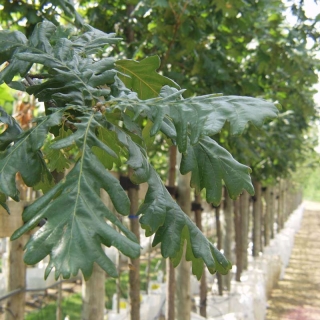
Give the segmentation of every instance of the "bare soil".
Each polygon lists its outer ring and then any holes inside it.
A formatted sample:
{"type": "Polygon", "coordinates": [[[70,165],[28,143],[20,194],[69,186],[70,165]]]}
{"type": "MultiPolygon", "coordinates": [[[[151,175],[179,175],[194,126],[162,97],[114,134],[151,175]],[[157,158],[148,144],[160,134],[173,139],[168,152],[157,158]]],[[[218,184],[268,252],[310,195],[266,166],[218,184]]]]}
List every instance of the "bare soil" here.
{"type": "Polygon", "coordinates": [[[286,270],[284,278],[278,282],[277,286],[272,292],[268,305],[266,320],[320,320],[320,203],[310,202],[305,202],[305,209],[303,218],[301,228],[295,237],[295,241],[289,264],[286,270]]]}

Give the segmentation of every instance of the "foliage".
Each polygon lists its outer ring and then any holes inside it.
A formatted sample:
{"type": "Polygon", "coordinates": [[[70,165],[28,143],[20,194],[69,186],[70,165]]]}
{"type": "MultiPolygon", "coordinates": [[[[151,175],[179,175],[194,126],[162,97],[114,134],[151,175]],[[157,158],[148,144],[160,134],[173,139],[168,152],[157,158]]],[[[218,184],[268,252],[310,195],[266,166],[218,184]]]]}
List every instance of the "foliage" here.
{"type": "Polygon", "coordinates": [[[35,26],[44,20],[48,20],[52,22],[56,25],[59,25],[59,20],[65,20],[69,22],[73,22],[79,26],[83,23],[81,16],[77,12],[74,7],[74,2],[71,0],[54,0],[48,1],[44,0],[40,1],[15,1],[3,0],[0,5],[0,20],[4,28],[11,29],[19,29],[24,32],[29,36],[31,35],[35,26]]]}
{"type": "Polygon", "coordinates": [[[253,193],[248,168],[240,164],[209,136],[220,131],[226,121],[230,123],[231,132],[239,134],[243,131],[248,121],[260,126],[265,119],[275,117],[278,109],[271,103],[263,100],[246,97],[211,95],[183,99],[179,90],[168,86],[173,81],[159,75],[151,79],[149,70],[157,69],[156,59],[148,59],[139,64],[119,62],[107,56],[103,50],[115,45],[119,39],[113,34],[106,34],[88,25],[78,34],[47,21],[37,25],[29,39],[18,31],[0,31],[0,63],[11,62],[0,71],[0,83],[5,82],[11,87],[25,90],[46,104],[46,115],[35,120],[32,128],[23,132],[10,116],[1,109],[1,120],[7,127],[0,137],[0,193],[19,201],[19,192],[15,184],[15,176],[18,171],[27,186],[41,187],[45,193],[23,212],[24,225],[12,235],[12,240],[35,228],[43,218],[48,222],[34,234],[26,245],[25,261],[33,265],[49,254],[51,258],[44,276],[47,276],[54,267],[56,279],[61,274],[65,279],[76,274],[81,269],[86,279],[91,275],[93,262],[97,262],[109,275],[117,276],[116,268],[103,252],[101,245],[114,246],[131,258],[139,257],[140,247],[135,237],[103,203],[100,197],[100,190],[104,189],[109,195],[119,215],[128,215],[130,203],[126,194],[118,182],[109,172],[114,163],[125,161],[135,171],[132,180],[136,184],[147,182],[149,187],[145,200],[139,210],[141,224],[148,236],[155,234],[153,245],[161,243],[161,252],[164,257],[170,257],[176,266],[181,259],[183,242],[187,241],[187,259],[193,261],[193,272],[200,279],[205,263],[211,273],[218,271],[224,274],[231,268],[231,264],[201,233],[170,196],[157,173],[148,160],[147,149],[142,133],[146,119],[153,124],[150,130],[150,135],[162,134],[168,140],[177,145],[184,158],[181,168],[182,174],[192,170],[192,185],[199,191],[206,188],[208,200],[216,204],[221,200],[221,190],[222,180],[226,184],[231,197],[235,198],[245,189],[253,193]],[[51,153],[50,171],[70,165],[62,160],[66,150],[74,148],[78,151],[71,169],[64,179],[55,185],[45,159],[49,159],[43,146],[49,132],[55,137],[49,147],[57,153],[51,153]],[[157,96],[142,87],[143,95],[136,93],[137,87],[126,87],[119,77],[132,77],[133,73],[143,83],[159,91],[157,96]],[[43,74],[37,75],[29,73],[34,64],[43,65],[43,74]],[[191,155],[200,156],[205,155],[212,165],[194,161],[191,155]],[[12,80],[18,73],[23,78],[19,81],[12,80]],[[117,226],[121,233],[116,232],[112,225],[117,226]]]}
{"type": "Polygon", "coordinates": [[[315,168],[311,169],[309,168],[304,172],[303,187],[303,195],[304,199],[312,201],[320,202],[320,184],[319,180],[320,170],[318,165],[318,168],[314,169],[315,168]]]}
{"type": "Polygon", "coordinates": [[[252,175],[257,179],[272,183],[279,177],[284,178],[290,176],[300,163],[311,156],[305,152],[305,136],[310,127],[310,122],[318,116],[313,98],[314,90],[312,86],[318,82],[319,60],[315,58],[319,47],[319,15],[314,19],[307,18],[303,8],[303,1],[285,1],[280,0],[242,1],[238,0],[224,1],[141,1],[129,4],[124,1],[97,1],[94,6],[90,1],[81,0],[81,9],[92,25],[101,29],[110,30],[115,27],[115,31],[125,35],[125,41],[121,43],[120,55],[140,59],[155,53],[161,57],[161,70],[164,75],[173,79],[186,89],[184,96],[214,92],[222,92],[226,94],[250,96],[258,96],[277,101],[282,105],[282,112],[293,111],[286,119],[285,124],[281,119],[270,127],[266,125],[263,131],[250,127],[243,137],[233,137],[225,130],[213,137],[217,141],[237,158],[253,169],[252,175]],[[288,25],[286,7],[291,7],[291,12],[296,21],[294,25],[288,25]],[[262,166],[261,159],[266,159],[262,166]]]}
{"type": "MultiPolygon", "coordinates": [[[[214,92],[245,96],[259,96],[272,101],[279,101],[284,111],[293,110],[285,131],[291,138],[295,136],[295,148],[285,149],[285,155],[281,153],[284,137],[277,133],[273,138],[273,146],[270,142],[270,136],[249,127],[244,139],[231,138],[226,129],[213,138],[236,157],[253,169],[252,175],[257,179],[265,179],[270,182],[274,181],[279,177],[285,178],[291,175],[293,169],[300,165],[301,161],[307,160],[310,156],[304,152],[305,140],[303,139],[310,127],[310,123],[317,115],[313,96],[313,86],[318,80],[316,70],[320,70],[316,53],[319,48],[319,15],[312,19],[307,17],[303,7],[304,1],[263,0],[259,1],[249,0],[212,1],[208,0],[194,1],[160,1],[148,0],[136,2],[100,0],[93,2],[89,0],[80,0],[78,10],[91,25],[104,31],[114,30],[125,38],[111,49],[120,57],[132,57],[140,59],[153,55],[159,55],[162,61],[160,68],[163,75],[169,77],[186,89],[184,96],[214,92]],[[261,161],[260,145],[264,146],[263,153],[268,159],[269,166],[258,165],[261,161]],[[288,24],[287,18],[289,9],[295,22],[288,24]],[[245,150],[233,146],[237,144],[247,146],[245,150]],[[276,164],[273,171],[269,169],[271,164],[276,164]],[[252,145],[242,141],[253,141],[252,145]]],[[[25,6],[18,2],[8,2],[0,13],[4,27],[16,27],[20,17],[25,17],[27,23],[26,34],[30,35],[37,22],[44,17],[56,24],[61,12],[64,17],[66,4],[69,0],[61,1],[41,1],[42,10],[37,3],[25,6]]],[[[164,154],[159,148],[151,153],[157,157],[150,160],[154,163],[162,160],[164,154]]],[[[134,79],[118,74],[129,82],[134,79]]],[[[70,8],[69,19],[75,11],[70,8]]],[[[124,63],[138,64],[138,62],[128,61],[124,63]]]]}
{"type": "Polygon", "coordinates": [[[13,107],[13,103],[14,99],[12,95],[12,93],[9,87],[5,85],[1,85],[0,88],[0,105],[4,108],[7,113],[12,114],[13,107]]]}

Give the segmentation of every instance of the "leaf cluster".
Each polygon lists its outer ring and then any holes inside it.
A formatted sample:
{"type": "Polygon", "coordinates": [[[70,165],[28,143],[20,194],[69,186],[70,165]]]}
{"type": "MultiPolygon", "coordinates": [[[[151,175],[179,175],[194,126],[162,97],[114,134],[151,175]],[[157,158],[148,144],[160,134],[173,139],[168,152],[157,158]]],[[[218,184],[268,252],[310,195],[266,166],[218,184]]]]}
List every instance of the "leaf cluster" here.
{"type": "Polygon", "coordinates": [[[280,121],[276,127],[263,127],[271,134],[250,127],[244,138],[233,138],[225,130],[213,138],[244,163],[254,167],[254,177],[272,181],[282,176],[289,176],[301,161],[300,155],[304,153],[305,141],[304,137],[318,114],[313,96],[315,92],[312,86],[318,82],[319,61],[316,57],[319,46],[319,15],[312,19],[308,18],[303,8],[303,0],[299,3],[291,1],[285,6],[282,0],[266,1],[241,1],[237,0],[227,1],[144,1],[130,7],[125,1],[100,1],[99,5],[87,7],[88,1],[82,0],[83,12],[87,13],[92,25],[111,30],[117,21],[117,31],[125,35],[125,41],[121,43],[121,55],[141,58],[153,54],[159,55],[162,61],[161,70],[165,76],[172,78],[183,87],[187,89],[183,96],[203,95],[212,92],[222,92],[229,95],[256,96],[280,102],[284,111],[294,111],[283,128],[280,121]],[[289,25],[286,19],[288,7],[291,7],[292,14],[296,21],[294,25],[289,25]],[[258,165],[265,157],[269,165],[258,165]],[[295,135],[295,142],[286,145],[283,141],[291,141],[295,135]],[[280,128],[277,133],[274,128],[280,128]]]}
{"type": "Polygon", "coordinates": [[[77,274],[80,268],[87,279],[91,275],[93,262],[98,263],[110,276],[116,276],[116,268],[103,252],[101,245],[114,246],[130,258],[136,258],[140,252],[140,247],[135,237],[105,205],[101,200],[100,193],[102,189],[108,193],[118,214],[125,216],[129,214],[130,203],[126,193],[110,171],[115,166],[124,162],[133,169],[132,182],[137,184],[145,182],[149,185],[147,195],[139,209],[140,221],[148,236],[155,235],[153,245],[161,244],[161,252],[164,257],[170,257],[176,266],[181,259],[183,243],[187,242],[187,259],[192,261],[193,272],[200,279],[204,263],[211,272],[227,273],[231,266],[230,262],[208,241],[170,196],[148,158],[147,141],[150,137],[161,134],[182,152],[181,173],[192,172],[191,185],[199,192],[205,188],[208,201],[216,204],[220,203],[222,183],[226,185],[230,196],[235,199],[244,189],[253,195],[253,189],[249,175],[250,169],[236,161],[229,152],[215,142],[211,137],[222,129],[225,122],[229,122],[232,133],[241,134],[249,121],[260,126],[266,118],[274,118],[277,114],[277,108],[268,101],[247,97],[208,95],[184,99],[175,82],[156,73],[159,63],[158,58],[149,58],[138,63],[131,61],[116,61],[105,53],[118,41],[114,34],[106,34],[88,25],[84,26],[81,33],[70,32],[49,22],[38,24],[28,40],[20,31],[0,31],[0,49],[1,63],[7,63],[0,73],[0,83],[5,82],[12,87],[25,90],[47,104],[46,115],[35,120],[32,128],[25,131],[1,108],[1,120],[7,128],[0,136],[0,200],[3,205],[5,196],[19,201],[19,192],[15,184],[15,176],[18,171],[27,185],[33,187],[41,185],[45,193],[23,212],[24,225],[12,235],[12,240],[33,229],[45,218],[47,222],[31,238],[26,246],[25,262],[33,265],[49,254],[50,261],[46,270],[46,277],[54,267],[56,279],[61,275],[65,278],[77,274]],[[54,184],[50,170],[61,170],[70,166],[71,169],[61,181],[54,184]],[[40,76],[29,72],[34,64],[43,66],[43,72],[40,76]],[[70,150],[74,150],[74,163],[70,165],[70,150]],[[144,129],[145,123],[149,123],[149,138],[144,129]],[[53,135],[53,140],[44,148],[49,135],[53,135]],[[18,73],[23,79],[19,81],[12,81],[18,73]]]}

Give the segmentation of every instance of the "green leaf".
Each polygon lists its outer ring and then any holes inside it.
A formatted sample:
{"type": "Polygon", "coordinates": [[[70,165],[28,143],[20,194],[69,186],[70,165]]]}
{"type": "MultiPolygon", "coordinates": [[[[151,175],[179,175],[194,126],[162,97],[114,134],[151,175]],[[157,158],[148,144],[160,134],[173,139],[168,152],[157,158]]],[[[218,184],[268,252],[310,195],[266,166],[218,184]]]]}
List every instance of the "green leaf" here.
{"type": "Polygon", "coordinates": [[[5,194],[1,193],[0,194],[0,206],[2,206],[8,213],[9,214],[10,214],[10,210],[7,204],[6,203],[7,198],[5,194]]]}
{"type": "Polygon", "coordinates": [[[55,184],[52,176],[49,171],[46,171],[44,175],[42,176],[40,181],[35,185],[33,187],[34,190],[40,190],[43,192],[41,193],[46,193],[53,188],[55,184]]]}
{"type": "Polygon", "coordinates": [[[44,21],[36,26],[28,42],[25,37],[21,32],[15,31],[0,31],[0,55],[3,55],[0,61],[1,64],[5,61],[11,61],[4,69],[0,71],[0,84],[4,82],[9,83],[11,82],[15,75],[20,74],[23,78],[30,69],[33,64],[28,61],[19,59],[19,54],[34,54],[51,52],[51,46],[49,40],[56,28],[54,24],[48,21],[44,21]]]}
{"type": "Polygon", "coordinates": [[[30,86],[26,89],[29,94],[33,94],[41,101],[55,101],[57,105],[64,107],[68,103],[91,107],[94,99],[98,101],[101,97],[108,98],[110,94],[110,89],[106,88],[99,88],[101,86],[113,84],[116,73],[114,69],[114,58],[93,59],[92,55],[96,54],[106,46],[120,41],[114,34],[107,34],[92,27],[87,25],[84,26],[84,33],[78,36],[68,39],[66,33],[61,33],[59,28],[49,22],[43,22],[38,24],[28,42],[26,42],[19,32],[8,33],[4,31],[0,31],[0,54],[3,53],[6,60],[10,59],[10,63],[0,73],[0,84],[3,81],[10,83],[15,75],[19,74],[24,77],[33,64],[41,64],[48,68],[48,73],[45,75],[47,80],[36,81],[34,85],[30,86]]]}
{"type": "Polygon", "coordinates": [[[55,142],[52,147],[59,149],[76,143],[81,151],[81,156],[69,174],[53,188],[27,208],[23,214],[24,226],[19,229],[12,235],[12,240],[17,238],[37,225],[41,219],[47,218],[46,224],[35,233],[26,246],[25,262],[29,264],[35,264],[50,254],[50,260],[46,272],[47,277],[51,270],[55,267],[55,277],[58,278],[60,274],[65,278],[76,275],[81,268],[86,280],[91,275],[94,260],[112,277],[118,276],[116,268],[102,250],[101,245],[114,246],[126,255],[132,258],[138,257],[140,253],[140,248],[136,238],[103,203],[100,197],[100,189],[106,190],[118,212],[123,215],[128,215],[130,203],[126,194],[120,185],[119,181],[103,167],[91,150],[93,146],[101,147],[102,143],[94,134],[99,126],[97,119],[99,115],[92,114],[79,117],[82,122],[76,124],[77,130],[74,134],[55,142]],[[110,224],[117,226],[123,234],[118,233],[110,224]]]}
{"type": "Polygon", "coordinates": [[[142,214],[140,221],[142,228],[146,230],[146,237],[155,233],[155,237],[152,245],[154,246],[161,243],[161,254],[166,258],[170,257],[173,261],[174,265],[178,265],[182,256],[182,248],[185,240],[187,240],[186,258],[192,262],[192,268],[193,272],[199,279],[203,271],[203,263],[205,263],[211,273],[219,272],[225,275],[231,268],[231,263],[215,248],[177,204],[172,198],[153,169],[151,169],[150,177],[148,181],[149,187],[143,204],[139,209],[138,214],[142,214]]]}
{"type": "Polygon", "coordinates": [[[148,160],[145,149],[132,140],[128,134],[121,130],[117,128],[116,132],[118,139],[118,141],[126,147],[128,151],[128,159],[127,163],[134,171],[134,172],[130,179],[133,183],[138,184],[148,181],[150,174],[150,168],[148,160]]]}
{"type": "Polygon", "coordinates": [[[74,2],[71,0],[51,0],[51,3],[55,6],[60,6],[63,11],[66,15],[67,16],[75,19],[75,23],[80,26],[83,25],[83,20],[81,16],[77,12],[74,6],[74,2]]]}
{"type": "Polygon", "coordinates": [[[28,40],[27,39],[24,34],[18,31],[13,31],[5,30],[0,32],[0,64],[1,64],[11,59],[15,50],[20,46],[26,44],[28,40]]]}
{"type": "Polygon", "coordinates": [[[15,101],[14,97],[12,93],[12,91],[8,86],[3,84],[4,85],[0,85],[0,102],[2,105],[8,102],[13,103],[11,102],[15,101]]]}
{"type": "Polygon", "coordinates": [[[117,44],[122,38],[116,38],[116,33],[106,33],[91,26],[85,23],[83,26],[84,33],[75,38],[74,42],[75,44],[75,48],[79,55],[85,54],[88,55],[99,53],[103,47],[113,44],[117,44]]]}
{"type": "Polygon", "coordinates": [[[16,121],[14,118],[7,114],[5,110],[1,107],[0,108],[0,121],[6,125],[7,127],[5,131],[1,133],[0,138],[0,151],[3,151],[20,135],[23,131],[20,126],[16,121]]]}
{"type": "MultiPolygon", "coordinates": [[[[175,83],[156,72],[160,65],[158,56],[147,58],[141,62],[122,60],[114,64],[114,59],[106,57],[104,49],[118,41],[114,34],[106,34],[85,24],[82,34],[71,33],[46,22],[38,25],[28,42],[20,33],[8,33],[0,31],[0,59],[10,62],[0,72],[0,82],[4,81],[15,87],[24,89],[24,81],[12,82],[13,77],[19,74],[27,80],[26,91],[51,106],[56,104],[60,109],[45,110],[51,114],[37,120],[33,128],[23,133],[19,127],[8,115],[1,113],[1,119],[5,124],[6,129],[0,136],[0,206],[8,196],[18,200],[18,192],[15,185],[16,172],[20,172],[26,184],[44,189],[45,194],[29,206],[23,213],[24,225],[13,234],[12,240],[36,227],[41,220],[46,218],[48,222],[34,234],[26,246],[25,262],[35,264],[49,254],[50,260],[45,276],[54,268],[56,279],[60,274],[65,278],[75,275],[81,269],[86,279],[90,276],[94,261],[113,277],[117,275],[116,268],[104,254],[101,245],[114,246],[129,257],[136,258],[141,251],[135,237],[103,203],[100,196],[101,188],[108,193],[118,213],[124,215],[129,214],[129,199],[119,183],[108,170],[125,157],[128,165],[135,170],[131,180],[135,183],[148,182],[149,186],[146,197],[138,212],[141,216],[140,221],[148,236],[155,234],[153,245],[160,243],[162,256],[171,258],[175,266],[179,263],[186,244],[186,259],[192,261],[193,273],[200,277],[205,263],[211,273],[218,272],[226,274],[232,265],[204,236],[191,220],[174,201],[149,163],[145,139],[150,139],[160,132],[166,135],[183,153],[181,172],[192,172],[191,184],[199,191],[205,188],[208,200],[216,204],[220,201],[222,182],[226,184],[229,194],[234,198],[244,189],[253,192],[248,168],[235,161],[230,154],[209,137],[220,132],[226,122],[230,122],[231,134],[241,133],[249,122],[260,126],[265,119],[275,117],[278,111],[273,104],[264,100],[245,97],[210,95],[185,99],[175,83]],[[66,177],[54,186],[48,168],[63,171],[69,163],[69,152],[78,151],[74,166],[66,177]],[[26,75],[33,64],[40,64],[44,67],[42,76],[26,75]],[[42,148],[49,132],[54,132],[56,137],[49,145],[50,149],[42,148]],[[49,159],[47,168],[41,148],[49,159]],[[72,131],[66,132],[65,127],[70,127],[72,131]]],[[[183,30],[187,30],[189,26],[183,25],[183,30]]]]}
{"type": "Polygon", "coordinates": [[[143,140],[145,143],[147,149],[151,147],[154,143],[155,137],[151,135],[151,129],[153,125],[153,123],[149,120],[148,120],[142,131],[142,136],[143,140]]]}
{"type": "MultiPolygon", "coordinates": [[[[106,145],[112,150],[113,150],[116,155],[119,155],[121,151],[121,148],[118,142],[117,137],[115,132],[107,130],[101,127],[97,131],[98,138],[106,145]]],[[[113,169],[114,164],[118,166],[122,165],[121,164],[119,157],[115,157],[111,155],[107,152],[100,148],[95,146],[91,148],[93,152],[97,157],[102,164],[109,170],[113,169]]]]}
{"type": "MultiPolygon", "coordinates": [[[[40,182],[44,175],[48,175],[48,170],[43,159],[43,156],[40,150],[43,145],[47,135],[49,128],[60,123],[64,109],[55,110],[51,115],[37,119],[37,125],[34,127],[16,137],[10,145],[4,150],[0,152],[0,191],[18,202],[19,196],[19,192],[16,186],[15,179],[17,171],[21,173],[22,178],[26,185],[33,186],[40,182]]],[[[6,130],[0,137],[6,134],[6,130]]],[[[18,128],[15,124],[16,132],[18,128]]]]}
{"type": "Polygon", "coordinates": [[[193,146],[188,144],[187,152],[182,155],[180,170],[183,175],[191,171],[192,172],[191,185],[195,189],[198,194],[204,187],[206,190],[206,198],[207,202],[212,203],[217,206],[220,203],[222,195],[222,182],[224,182],[228,191],[229,196],[234,200],[242,193],[243,189],[248,191],[249,194],[254,194],[254,190],[249,173],[252,172],[250,168],[236,161],[229,152],[208,136],[200,139],[199,143],[193,146]]]}
{"type": "Polygon", "coordinates": [[[157,73],[156,71],[160,66],[160,60],[158,56],[152,56],[144,59],[139,62],[132,60],[118,60],[116,63],[116,67],[119,72],[118,74],[119,78],[123,81],[126,87],[138,93],[138,97],[143,100],[153,98],[158,96],[162,87],[166,85],[173,87],[179,88],[179,86],[172,80],[157,73]]]}
{"type": "MultiPolygon", "coordinates": [[[[231,134],[240,134],[245,128],[248,122],[252,122],[255,126],[261,126],[266,119],[277,117],[278,111],[273,103],[260,99],[248,97],[208,95],[206,96],[193,97],[186,99],[181,99],[181,91],[173,90],[169,91],[167,87],[163,87],[160,98],[150,99],[145,101],[129,99],[115,99],[121,109],[130,108],[137,113],[146,113],[149,119],[154,122],[154,126],[151,130],[152,134],[156,134],[159,130],[163,130],[165,122],[172,122],[176,132],[176,141],[180,152],[184,153],[187,148],[188,137],[192,145],[197,144],[201,136],[210,136],[219,133],[227,120],[230,124],[231,134]]],[[[167,130],[164,134],[170,134],[167,130]]]]}
{"type": "Polygon", "coordinates": [[[46,144],[43,150],[44,156],[45,157],[48,169],[52,172],[52,171],[63,172],[70,167],[71,162],[69,158],[69,154],[63,150],[56,150],[50,147],[55,143],[55,142],[71,135],[72,131],[68,129],[67,131],[62,125],[59,131],[59,135],[53,140],[46,144]]]}

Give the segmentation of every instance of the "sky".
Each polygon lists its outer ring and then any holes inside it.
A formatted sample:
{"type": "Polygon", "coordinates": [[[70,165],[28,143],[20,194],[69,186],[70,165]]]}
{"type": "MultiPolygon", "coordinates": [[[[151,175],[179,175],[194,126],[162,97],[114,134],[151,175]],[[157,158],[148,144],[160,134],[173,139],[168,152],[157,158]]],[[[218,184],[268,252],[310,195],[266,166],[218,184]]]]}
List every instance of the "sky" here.
{"type": "Polygon", "coordinates": [[[306,15],[311,18],[313,18],[318,14],[320,14],[320,1],[318,0],[318,4],[313,0],[304,0],[305,4],[304,8],[305,8],[306,15]]]}

